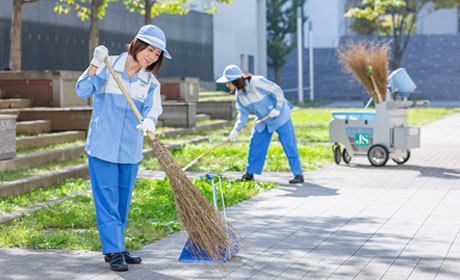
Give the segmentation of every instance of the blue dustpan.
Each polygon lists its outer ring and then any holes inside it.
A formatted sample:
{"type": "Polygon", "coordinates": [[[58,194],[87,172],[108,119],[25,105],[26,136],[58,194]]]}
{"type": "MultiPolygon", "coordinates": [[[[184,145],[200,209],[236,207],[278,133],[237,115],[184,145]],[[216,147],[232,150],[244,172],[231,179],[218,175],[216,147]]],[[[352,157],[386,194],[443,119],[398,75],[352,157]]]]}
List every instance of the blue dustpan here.
{"type": "MultiPolygon", "coordinates": [[[[230,250],[227,248],[223,251],[218,259],[212,259],[208,256],[207,252],[200,248],[192,248],[193,245],[191,244],[189,238],[186,242],[179,258],[179,261],[184,262],[224,262],[230,259],[235,256],[238,251],[238,245],[234,243],[234,250],[230,250]]],[[[228,231],[232,236],[236,238],[235,233],[228,228],[228,231]]]]}

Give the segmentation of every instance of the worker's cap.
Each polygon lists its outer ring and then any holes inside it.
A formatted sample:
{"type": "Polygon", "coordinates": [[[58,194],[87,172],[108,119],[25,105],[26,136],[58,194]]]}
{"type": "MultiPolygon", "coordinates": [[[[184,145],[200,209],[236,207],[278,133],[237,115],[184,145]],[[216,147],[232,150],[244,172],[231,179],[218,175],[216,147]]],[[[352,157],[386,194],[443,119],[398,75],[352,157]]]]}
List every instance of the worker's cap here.
{"type": "Polygon", "coordinates": [[[235,65],[228,65],[224,70],[222,76],[215,81],[218,83],[225,83],[230,82],[236,80],[241,77],[243,73],[239,67],[235,65]]]}
{"type": "Polygon", "coordinates": [[[166,48],[166,38],[164,32],[158,27],[154,25],[145,25],[140,28],[140,29],[137,34],[135,38],[136,38],[161,50],[164,52],[164,57],[170,59],[172,58],[166,48]]]}

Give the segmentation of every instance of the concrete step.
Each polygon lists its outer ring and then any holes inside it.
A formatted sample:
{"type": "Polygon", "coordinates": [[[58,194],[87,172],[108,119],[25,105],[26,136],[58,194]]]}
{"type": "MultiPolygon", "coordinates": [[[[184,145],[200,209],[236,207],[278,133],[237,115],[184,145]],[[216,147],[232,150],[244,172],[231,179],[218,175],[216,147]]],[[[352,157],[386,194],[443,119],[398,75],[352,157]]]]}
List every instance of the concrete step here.
{"type": "Polygon", "coordinates": [[[16,125],[16,134],[25,134],[29,135],[42,133],[47,132],[51,132],[52,130],[52,122],[49,120],[34,120],[32,121],[25,121],[17,122],[16,125]]]}
{"type": "Polygon", "coordinates": [[[31,107],[31,103],[30,99],[18,99],[14,98],[16,99],[0,99],[0,107],[1,109],[10,108],[20,108],[31,107]]]}
{"type": "MultiPolygon", "coordinates": [[[[203,124],[201,124],[191,128],[176,128],[165,130],[161,130],[154,132],[157,134],[164,134],[165,137],[170,137],[190,134],[203,131],[209,131],[218,129],[227,125],[231,125],[235,121],[231,120],[214,120],[214,121],[203,124]]],[[[148,136],[146,134],[145,139],[147,139],[148,141],[148,136]]]]}
{"type": "Polygon", "coordinates": [[[8,171],[21,169],[44,165],[50,163],[55,162],[59,162],[79,157],[85,154],[84,150],[85,144],[80,144],[82,145],[78,145],[44,151],[27,153],[18,155],[16,158],[5,160],[0,161],[0,171],[8,171]]]}
{"type": "Polygon", "coordinates": [[[16,148],[19,149],[29,148],[36,147],[45,147],[51,145],[67,142],[71,142],[79,140],[84,140],[86,136],[86,131],[66,131],[62,132],[50,133],[45,135],[31,136],[16,138],[16,148]]]}
{"type": "Polygon", "coordinates": [[[196,117],[196,122],[211,120],[211,119],[210,115],[206,114],[197,114],[196,117]]]}
{"type": "Polygon", "coordinates": [[[31,176],[26,178],[22,178],[17,180],[0,183],[0,197],[4,197],[23,194],[33,189],[44,188],[55,186],[67,179],[74,178],[88,178],[88,165],[85,163],[81,164],[54,171],[51,171],[43,174],[31,176]]]}
{"type": "MultiPolygon", "coordinates": [[[[79,157],[85,155],[84,148],[85,144],[71,146],[50,150],[27,153],[18,155],[16,158],[0,161],[0,172],[5,171],[15,170],[39,166],[54,162],[59,162],[79,157]]],[[[190,134],[202,131],[211,131],[233,123],[233,121],[221,120],[217,120],[191,128],[184,128],[170,129],[162,131],[158,131],[157,133],[162,133],[167,137],[190,134]]],[[[40,141],[45,142],[46,140],[53,139],[52,141],[58,141],[56,139],[61,139],[69,134],[73,137],[84,137],[83,134],[79,134],[71,132],[61,134],[55,133],[50,135],[36,136],[36,142],[40,141]],[[57,137],[53,138],[57,134],[57,137]]],[[[27,139],[19,145],[28,145],[32,141],[33,137],[23,137],[27,139]]],[[[148,135],[144,137],[148,139],[148,135]]]]}
{"type": "MultiPolygon", "coordinates": [[[[34,189],[52,187],[67,179],[74,178],[88,178],[88,165],[86,163],[48,172],[42,174],[5,182],[0,182],[0,197],[4,197],[22,194],[34,189]]],[[[201,136],[196,138],[176,143],[165,144],[166,148],[171,151],[177,148],[188,144],[197,143],[208,140],[211,136],[201,136]]],[[[143,149],[143,153],[146,157],[155,156],[152,148],[143,149]]],[[[2,166],[2,161],[0,161],[0,171],[2,166]]]]}
{"type": "Polygon", "coordinates": [[[199,97],[213,97],[226,96],[230,96],[231,94],[227,93],[229,92],[219,91],[214,91],[208,92],[204,91],[206,92],[199,92],[199,97]]]}

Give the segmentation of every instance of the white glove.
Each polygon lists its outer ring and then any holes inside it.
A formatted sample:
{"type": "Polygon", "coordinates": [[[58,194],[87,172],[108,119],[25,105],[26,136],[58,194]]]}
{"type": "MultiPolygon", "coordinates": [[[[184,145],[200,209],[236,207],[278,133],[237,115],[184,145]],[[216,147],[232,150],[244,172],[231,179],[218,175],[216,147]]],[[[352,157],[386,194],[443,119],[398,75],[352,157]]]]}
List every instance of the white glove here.
{"type": "Polygon", "coordinates": [[[93,58],[91,62],[91,65],[95,66],[97,69],[104,61],[104,60],[108,55],[108,50],[105,46],[101,45],[97,47],[96,46],[94,53],[93,58]]]}
{"type": "Polygon", "coordinates": [[[276,117],[280,115],[280,111],[276,109],[272,109],[269,113],[270,118],[272,118],[276,117]]]}
{"type": "Polygon", "coordinates": [[[148,119],[144,119],[140,124],[136,126],[137,129],[141,130],[145,131],[143,132],[149,131],[153,133],[155,130],[155,122],[154,124],[153,120],[146,118],[148,119]]]}
{"type": "Polygon", "coordinates": [[[238,136],[238,132],[236,130],[232,130],[229,135],[230,142],[231,141],[235,141],[238,136]]]}

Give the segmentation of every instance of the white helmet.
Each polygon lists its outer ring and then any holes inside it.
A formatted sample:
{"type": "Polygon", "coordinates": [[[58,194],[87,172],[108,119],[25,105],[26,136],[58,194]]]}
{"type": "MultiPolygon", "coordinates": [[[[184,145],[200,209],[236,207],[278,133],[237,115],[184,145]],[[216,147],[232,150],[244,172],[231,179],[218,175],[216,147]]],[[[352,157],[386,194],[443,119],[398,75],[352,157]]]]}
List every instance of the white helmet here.
{"type": "Polygon", "coordinates": [[[215,81],[218,83],[225,83],[233,81],[239,79],[242,75],[243,74],[241,70],[238,66],[234,65],[228,65],[224,70],[222,76],[215,81]]]}
{"type": "Polygon", "coordinates": [[[158,27],[154,25],[145,25],[140,28],[140,29],[137,34],[135,38],[136,38],[161,50],[164,52],[164,57],[170,59],[172,58],[168,51],[166,49],[166,38],[164,32],[158,27]]]}

